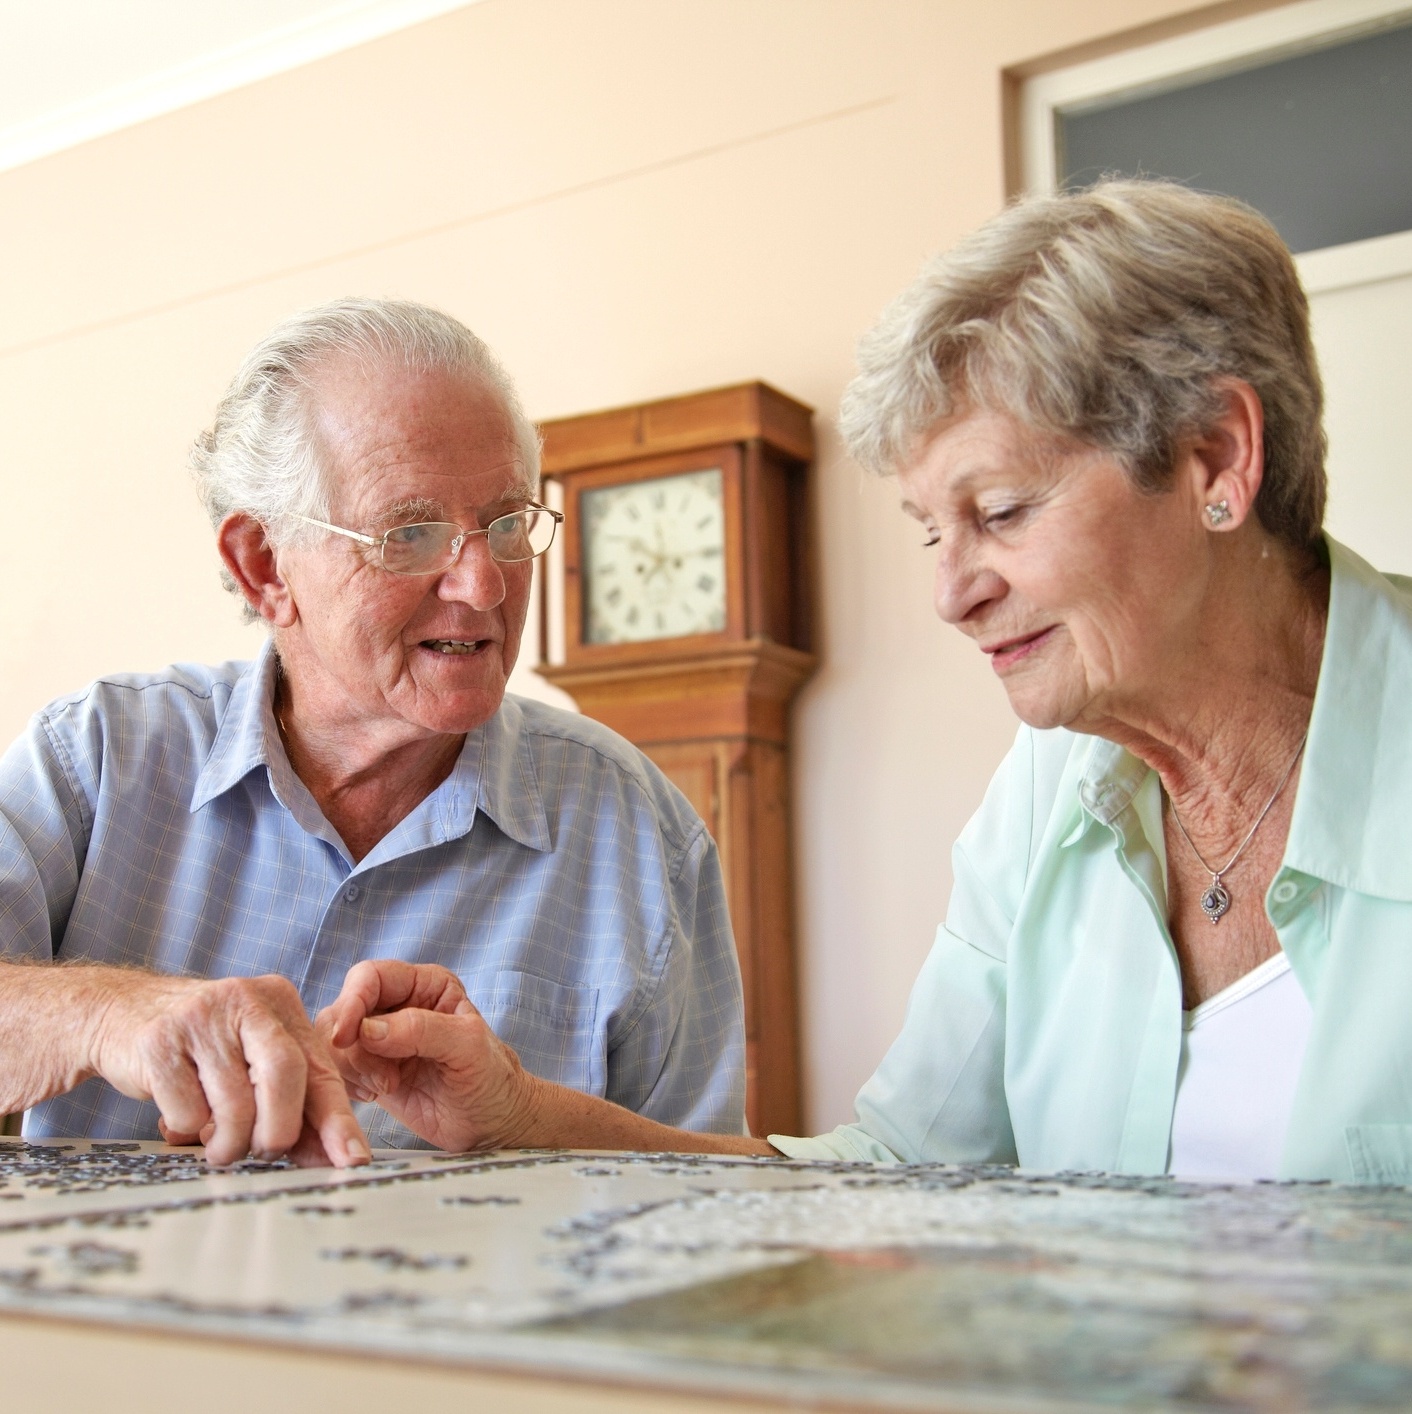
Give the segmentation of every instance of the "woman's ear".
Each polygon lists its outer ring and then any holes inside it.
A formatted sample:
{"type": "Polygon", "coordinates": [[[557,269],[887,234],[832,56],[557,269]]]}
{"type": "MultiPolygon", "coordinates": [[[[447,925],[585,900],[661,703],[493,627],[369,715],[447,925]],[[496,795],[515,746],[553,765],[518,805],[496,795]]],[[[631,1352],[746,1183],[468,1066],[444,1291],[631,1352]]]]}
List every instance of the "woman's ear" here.
{"type": "Polygon", "coordinates": [[[225,517],[216,531],[218,548],[225,567],[254,611],[273,628],[288,628],[296,622],[298,615],[291,589],[279,573],[275,552],[268,540],[264,526],[246,512],[236,511],[225,517]]]}
{"type": "Polygon", "coordinates": [[[1215,421],[1189,444],[1187,469],[1192,481],[1204,528],[1217,532],[1238,529],[1252,514],[1264,474],[1263,406],[1256,390],[1244,380],[1222,379],[1218,385],[1224,396],[1224,408],[1215,421]]]}

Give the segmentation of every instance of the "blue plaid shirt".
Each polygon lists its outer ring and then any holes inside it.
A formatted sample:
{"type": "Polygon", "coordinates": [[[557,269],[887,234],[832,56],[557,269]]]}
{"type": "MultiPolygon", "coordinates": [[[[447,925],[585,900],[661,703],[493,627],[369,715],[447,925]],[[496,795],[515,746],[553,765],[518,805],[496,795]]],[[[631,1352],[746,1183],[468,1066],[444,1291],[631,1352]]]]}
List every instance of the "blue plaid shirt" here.
{"type": "MultiPolygon", "coordinates": [[[[467,740],[450,777],[356,865],[287,760],[272,715],[274,656],[269,646],[256,661],[107,678],[42,710],[0,762],[0,955],[135,965],[198,978],[281,974],[295,985],[311,1015],[334,999],[351,964],[368,957],[439,963],[457,973],[488,1022],[536,1075],[612,1100],[665,1123],[706,1131],[740,1133],[744,1123],[744,1041],[740,979],[715,845],[683,797],[639,751],[594,721],[513,696],[467,740]]],[[[156,1138],[156,1109],[94,1080],[29,1112],[28,1135],[156,1138]]],[[[359,1111],[374,1146],[412,1146],[420,1142],[375,1105],[359,1111]]]]}

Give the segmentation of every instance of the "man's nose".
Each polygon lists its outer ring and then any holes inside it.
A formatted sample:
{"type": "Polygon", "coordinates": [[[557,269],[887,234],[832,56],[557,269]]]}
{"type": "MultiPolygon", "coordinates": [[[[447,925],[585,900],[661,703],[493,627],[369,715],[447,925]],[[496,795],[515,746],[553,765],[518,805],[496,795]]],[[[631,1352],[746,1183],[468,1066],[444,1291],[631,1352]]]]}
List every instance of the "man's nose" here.
{"type": "Polygon", "coordinates": [[[463,540],[456,559],[441,575],[438,590],[441,597],[459,599],[476,609],[485,610],[497,607],[506,597],[506,585],[503,567],[490,553],[486,535],[467,535],[463,540]]]}

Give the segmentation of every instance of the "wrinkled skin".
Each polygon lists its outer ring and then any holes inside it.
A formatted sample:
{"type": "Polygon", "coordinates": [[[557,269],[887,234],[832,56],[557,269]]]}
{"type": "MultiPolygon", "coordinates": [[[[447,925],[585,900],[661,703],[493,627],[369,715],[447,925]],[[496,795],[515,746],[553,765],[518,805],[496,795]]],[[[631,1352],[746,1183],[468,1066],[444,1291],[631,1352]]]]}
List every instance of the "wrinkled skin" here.
{"type": "Polygon", "coordinates": [[[459,977],[438,965],[381,960],[360,962],[349,971],[339,998],[317,1016],[316,1029],[327,1041],[349,1091],[360,1101],[374,1100],[415,1133],[443,1149],[461,1151],[514,1146],[525,1131],[532,1090],[514,1050],[499,1040],[468,998],[459,977]]]}

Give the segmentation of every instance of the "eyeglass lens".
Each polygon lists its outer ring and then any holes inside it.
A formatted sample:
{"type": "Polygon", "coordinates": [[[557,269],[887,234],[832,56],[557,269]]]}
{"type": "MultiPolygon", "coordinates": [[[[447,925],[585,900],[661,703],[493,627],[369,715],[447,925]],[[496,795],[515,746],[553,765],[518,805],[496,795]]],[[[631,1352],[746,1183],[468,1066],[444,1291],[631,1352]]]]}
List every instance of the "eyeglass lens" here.
{"type": "MultiPolygon", "coordinates": [[[[406,525],[387,532],[382,541],[382,563],[390,572],[406,574],[430,573],[449,567],[460,548],[459,539],[466,534],[461,527],[451,523],[429,522],[406,525]]],[[[482,531],[485,536],[491,557],[500,562],[516,562],[531,559],[548,549],[554,538],[556,523],[554,517],[545,510],[531,509],[498,518],[482,531]]]]}

